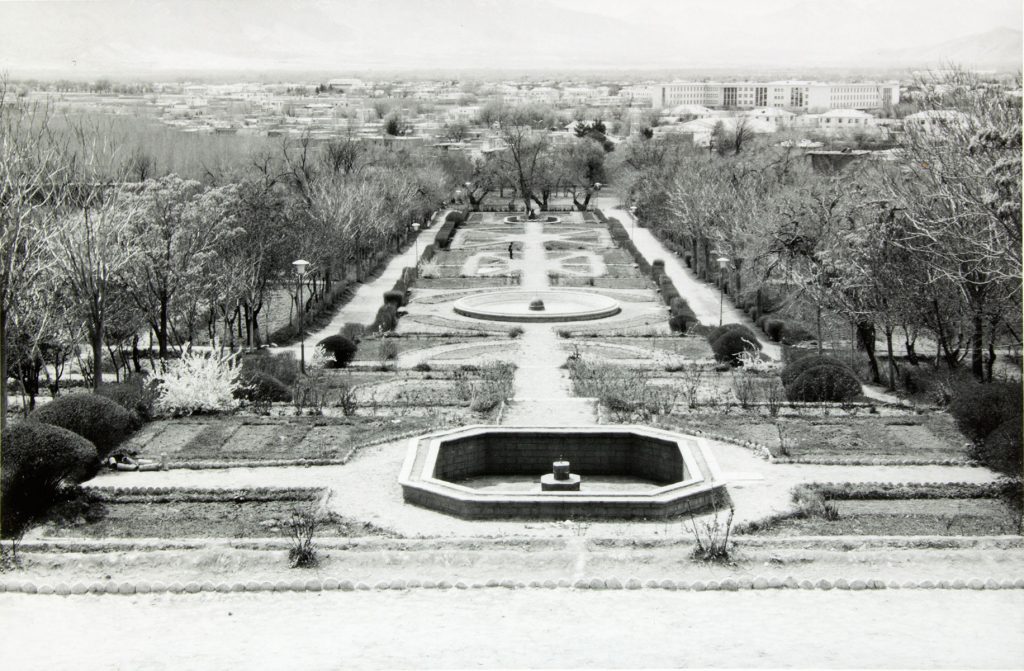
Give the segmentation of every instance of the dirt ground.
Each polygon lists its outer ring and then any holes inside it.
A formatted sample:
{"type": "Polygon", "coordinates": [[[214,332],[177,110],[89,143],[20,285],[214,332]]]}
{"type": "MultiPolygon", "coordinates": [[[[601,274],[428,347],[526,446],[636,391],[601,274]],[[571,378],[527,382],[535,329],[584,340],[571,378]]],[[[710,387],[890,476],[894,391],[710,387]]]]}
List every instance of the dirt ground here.
{"type": "Polygon", "coordinates": [[[32,669],[75,668],[155,669],[592,668],[744,667],[855,668],[1020,668],[1024,659],[1024,591],[806,592],[801,591],[710,593],[645,591],[629,592],[511,591],[499,588],[467,591],[350,592],[72,597],[0,594],[0,626],[6,635],[0,656],[2,668],[32,669]]]}

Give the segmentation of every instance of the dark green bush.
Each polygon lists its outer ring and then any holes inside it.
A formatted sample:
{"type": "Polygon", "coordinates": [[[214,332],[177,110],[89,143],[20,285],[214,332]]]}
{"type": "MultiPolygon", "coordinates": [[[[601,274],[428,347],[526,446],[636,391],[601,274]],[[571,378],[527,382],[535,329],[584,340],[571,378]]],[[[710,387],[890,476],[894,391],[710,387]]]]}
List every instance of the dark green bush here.
{"type": "Polygon", "coordinates": [[[780,339],[783,344],[790,345],[795,345],[804,342],[812,341],[816,340],[816,336],[798,324],[790,322],[784,322],[780,339]]]}
{"type": "Polygon", "coordinates": [[[389,304],[381,306],[378,311],[374,321],[370,329],[375,332],[388,332],[392,331],[397,327],[398,319],[398,312],[396,306],[389,304]]]}
{"type": "Polygon", "coordinates": [[[782,337],[782,332],[785,325],[785,321],[778,319],[768,319],[764,321],[763,330],[772,342],[779,342],[782,337]]]}
{"type": "Polygon", "coordinates": [[[948,409],[955,419],[961,431],[977,442],[981,442],[998,427],[1011,418],[1020,415],[1022,406],[1022,391],[1020,383],[991,383],[983,384],[972,381],[967,381],[958,385],[954,390],[948,409]]]}
{"type": "Polygon", "coordinates": [[[707,340],[711,345],[722,336],[728,333],[734,332],[738,332],[745,338],[754,342],[758,342],[756,335],[750,329],[744,325],[739,323],[729,323],[713,328],[707,336],[707,340]]]}
{"type": "Polygon", "coordinates": [[[845,402],[852,401],[861,394],[861,384],[847,368],[826,364],[805,369],[792,383],[785,387],[787,396],[790,401],[815,402],[845,402]]]}
{"type": "Polygon", "coordinates": [[[101,384],[96,393],[112,400],[127,410],[135,413],[142,421],[150,421],[154,415],[154,405],[159,395],[158,390],[155,384],[146,380],[143,375],[134,375],[124,382],[111,382],[101,384]]]}
{"type": "Polygon", "coordinates": [[[740,364],[739,355],[750,350],[760,351],[761,346],[755,337],[751,339],[749,330],[741,327],[742,330],[738,329],[727,331],[710,343],[716,360],[725,363],[735,366],[740,364]]]}
{"type": "Polygon", "coordinates": [[[339,334],[325,338],[318,343],[329,354],[334,358],[336,367],[341,368],[346,367],[354,358],[358,348],[357,344],[343,335],[339,334]]]}
{"type": "Polygon", "coordinates": [[[253,377],[259,372],[274,378],[289,387],[295,383],[300,373],[298,361],[291,352],[283,352],[272,355],[269,350],[260,350],[255,353],[245,356],[242,360],[242,372],[240,377],[244,381],[253,377]]]}
{"type": "Polygon", "coordinates": [[[0,437],[3,469],[0,473],[0,509],[2,516],[1,523],[5,536],[12,536],[33,518],[46,510],[53,504],[62,485],[81,482],[95,475],[99,462],[96,447],[88,440],[64,428],[31,420],[14,421],[6,427],[0,437]]]}
{"type": "Polygon", "coordinates": [[[852,375],[856,376],[852,368],[840,360],[826,355],[808,355],[791,362],[781,371],[781,378],[783,385],[787,386],[791,384],[805,371],[815,367],[826,365],[842,368],[849,372],[852,375]]]}
{"type": "Polygon", "coordinates": [[[683,334],[687,333],[690,325],[694,320],[682,314],[670,316],[669,322],[669,326],[672,332],[683,334]]]}
{"type": "Polygon", "coordinates": [[[255,371],[247,376],[243,376],[242,381],[244,385],[235,392],[234,397],[252,402],[290,402],[292,398],[291,387],[269,373],[262,371],[255,371]]]}
{"type": "Polygon", "coordinates": [[[754,322],[756,327],[765,332],[766,324],[767,320],[772,319],[771,314],[765,313],[759,316],[754,322]]]}
{"type": "Polygon", "coordinates": [[[95,446],[100,459],[104,458],[141,425],[141,418],[109,398],[92,393],[72,393],[57,398],[45,405],[38,407],[31,415],[32,419],[42,423],[60,427],[73,432],[89,441],[95,446]]]}
{"type": "Polygon", "coordinates": [[[1024,471],[1024,461],[1022,461],[1022,418],[1019,414],[1011,417],[997,426],[985,439],[983,443],[976,444],[973,456],[991,468],[1012,477],[1020,477],[1024,471]]]}
{"type": "Polygon", "coordinates": [[[390,290],[383,293],[384,304],[394,305],[396,308],[404,305],[406,298],[405,292],[398,290],[390,290]]]}

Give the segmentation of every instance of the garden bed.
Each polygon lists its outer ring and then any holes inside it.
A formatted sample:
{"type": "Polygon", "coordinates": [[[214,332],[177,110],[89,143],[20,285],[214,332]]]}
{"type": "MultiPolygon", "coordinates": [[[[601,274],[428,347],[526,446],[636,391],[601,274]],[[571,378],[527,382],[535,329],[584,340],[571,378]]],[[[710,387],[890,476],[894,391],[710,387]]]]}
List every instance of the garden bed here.
{"type": "MultiPolygon", "coordinates": [[[[159,493],[113,493],[97,488],[84,490],[83,498],[87,503],[87,514],[48,522],[42,531],[44,536],[99,538],[249,538],[283,537],[288,535],[288,520],[295,511],[311,511],[325,491],[276,490],[166,490],[159,493]]],[[[318,536],[340,537],[381,535],[393,535],[370,524],[352,522],[332,513],[324,514],[316,531],[318,536]]]]}
{"type": "Polygon", "coordinates": [[[400,420],[355,417],[345,418],[321,417],[281,417],[277,418],[239,417],[211,418],[196,417],[154,422],[137,434],[125,447],[143,458],[158,458],[165,453],[172,468],[176,462],[213,461],[265,461],[291,459],[345,459],[360,445],[387,439],[389,435],[399,436],[418,429],[426,430],[433,425],[429,418],[404,417],[400,420]]]}

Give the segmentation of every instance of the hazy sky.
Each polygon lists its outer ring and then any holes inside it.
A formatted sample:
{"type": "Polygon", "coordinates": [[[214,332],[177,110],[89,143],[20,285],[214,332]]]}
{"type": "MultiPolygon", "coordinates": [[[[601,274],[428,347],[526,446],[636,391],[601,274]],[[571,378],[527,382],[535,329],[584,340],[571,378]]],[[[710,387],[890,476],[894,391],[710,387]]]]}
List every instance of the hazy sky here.
{"type": "Polygon", "coordinates": [[[16,75],[27,70],[137,72],[167,70],[228,70],[329,69],[341,72],[372,69],[409,70],[432,68],[612,68],[901,65],[908,61],[935,62],[948,58],[1020,62],[1021,0],[200,0],[0,0],[0,69],[16,75]]]}

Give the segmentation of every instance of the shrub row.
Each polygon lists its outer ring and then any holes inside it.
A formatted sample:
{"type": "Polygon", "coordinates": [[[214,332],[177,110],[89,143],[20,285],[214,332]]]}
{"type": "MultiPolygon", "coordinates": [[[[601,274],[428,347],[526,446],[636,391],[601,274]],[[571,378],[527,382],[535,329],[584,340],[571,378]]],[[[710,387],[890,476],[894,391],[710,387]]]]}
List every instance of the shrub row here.
{"type": "Polygon", "coordinates": [[[912,499],[988,499],[1003,496],[1015,496],[1019,499],[1020,483],[1011,481],[981,483],[962,482],[946,483],[896,483],[890,482],[844,483],[813,483],[805,486],[820,492],[826,499],[843,500],[857,500],[880,499],[889,500],[912,499]]]}
{"type": "Polygon", "coordinates": [[[465,214],[458,210],[453,210],[447,214],[444,222],[440,227],[435,237],[435,244],[437,249],[448,250],[452,240],[454,238],[457,227],[465,222],[465,214]]]}
{"type": "Polygon", "coordinates": [[[153,487],[110,488],[96,487],[87,490],[96,500],[109,503],[149,502],[156,503],[179,502],[208,503],[213,502],[258,502],[286,500],[291,501],[316,501],[324,495],[326,489],[314,487],[297,487],[281,488],[273,487],[220,489],[194,488],[153,487]]]}

